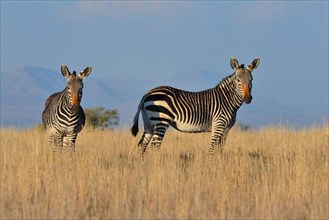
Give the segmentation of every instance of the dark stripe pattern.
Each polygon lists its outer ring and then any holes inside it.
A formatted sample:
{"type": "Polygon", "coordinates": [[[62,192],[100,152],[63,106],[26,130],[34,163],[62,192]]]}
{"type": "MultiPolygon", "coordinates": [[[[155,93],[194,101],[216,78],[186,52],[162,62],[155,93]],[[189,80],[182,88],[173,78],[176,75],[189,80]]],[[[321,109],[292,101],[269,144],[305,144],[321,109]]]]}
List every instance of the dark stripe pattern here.
{"type": "Polygon", "coordinates": [[[82,96],[82,92],[83,84],[82,79],[89,75],[91,71],[91,67],[86,68],[86,69],[78,74],[77,75],[74,71],[72,75],[68,70],[67,67],[63,65],[62,68],[62,73],[67,79],[67,87],[62,91],[54,94],[47,98],[45,105],[45,108],[42,114],[42,120],[47,130],[49,141],[53,146],[54,152],[57,148],[68,147],[71,151],[75,151],[75,142],[78,134],[82,129],[85,123],[85,115],[83,110],[80,104],[82,96]]]}
{"type": "Polygon", "coordinates": [[[216,87],[198,92],[191,92],[182,90],[167,86],[163,86],[155,88],[149,91],[143,96],[134,119],[134,123],[131,129],[132,134],[136,136],[138,132],[138,126],[139,112],[142,112],[144,124],[144,132],[139,143],[139,154],[142,159],[149,142],[155,151],[160,147],[161,143],[167,129],[171,125],[176,129],[183,132],[190,132],[190,133],[211,131],[212,133],[209,154],[213,155],[216,146],[222,146],[225,142],[226,137],[228,132],[235,122],[237,111],[244,102],[250,103],[251,99],[251,82],[252,80],[251,71],[257,67],[259,62],[259,57],[255,65],[249,65],[246,69],[243,65],[239,66],[236,58],[231,58],[231,65],[235,72],[222,80],[216,87]]]}

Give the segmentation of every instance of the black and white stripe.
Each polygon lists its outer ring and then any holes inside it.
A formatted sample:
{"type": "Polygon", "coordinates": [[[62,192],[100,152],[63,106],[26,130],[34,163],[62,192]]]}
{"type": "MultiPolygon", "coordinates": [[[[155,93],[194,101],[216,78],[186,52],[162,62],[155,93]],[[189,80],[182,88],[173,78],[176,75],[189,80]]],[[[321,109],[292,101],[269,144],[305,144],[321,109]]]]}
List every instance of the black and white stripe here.
{"type": "Polygon", "coordinates": [[[250,103],[252,98],[251,93],[252,70],[256,69],[260,61],[257,57],[248,67],[240,66],[236,58],[232,58],[230,62],[235,72],[223,79],[216,87],[198,92],[191,92],[182,90],[167,86],[157,87],[147,92],[143,97],[138,107],[131,130],[131,132],[135,137],[138,132],[138,123],[140,110],[142,112],[142,116],[144,123],[144,132],[141,139],[138,144],[140,157],[143,158],[144,153],[149,143],[156,151],[160,146],[166,131],[170,125],[176,129],[183,132],[204,132],[211,131],[212,133],[209,154],[212,155],[216,146],[222,146],[225,142],[226,137],[228,132],[235,122],[237,110],[239,109],[243,102],[250,103]]]}
{"type": "Polygon", "coordinates": [[[53,94],[46,99],[45,108],[42,114],[42,120],[47,130],[49,141],[53,146],[55,151],[55,147],[69,147],[73,151],[75,151],[75,142],[77,135],[82,129],[85,123],[85,115],[83,110],[80,104],[82,96],[83,83],[82,80],[90,74],[92,69],[93,68],[89,67],[77,74],[74,72],[71,74],[66,66],[62,64],[61,70],[62,74],[67,80],[67,86],[63,91],[53,94]]]}

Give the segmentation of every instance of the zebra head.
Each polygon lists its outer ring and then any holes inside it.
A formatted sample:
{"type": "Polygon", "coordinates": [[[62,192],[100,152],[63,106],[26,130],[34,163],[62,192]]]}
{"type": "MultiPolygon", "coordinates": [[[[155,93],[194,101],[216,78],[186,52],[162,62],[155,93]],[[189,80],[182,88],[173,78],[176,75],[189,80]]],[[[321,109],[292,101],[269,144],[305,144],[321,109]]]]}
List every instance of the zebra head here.
{"type": "Polygon", "coordinates": [[[260,58],[257,57],[257,58],[253,60],[251,64],[248,65],[248,67],[244,67],[244,65],[239,65],[238,61],[235,57],[231,57],[230,64],[232,68],[235,72],[234,73],[236,76],[237,87],[237,91],[242,97],[244,102],[248,104],[251,102],[252,98],[251,92],[252,88],[252,83],[253,77],[251,73],[253,70],[257,68],[260,62],[260,58]]]}
{"type": "Polygon", "coordinates": [[[77,113],[79,110],[81,100],[82,96],[83,83],[82,80],[90,74],[92,70],[92,67],[88,67],[83,71],[82,71],[78,74],[77,75],[75,71],[73,71],[72,75],[66,65],[62,65],[61,68],[62,75],[67,79],[67,84],[66,89],[68,100],[68,104],[70,108],[73,113],[77,113]]]}

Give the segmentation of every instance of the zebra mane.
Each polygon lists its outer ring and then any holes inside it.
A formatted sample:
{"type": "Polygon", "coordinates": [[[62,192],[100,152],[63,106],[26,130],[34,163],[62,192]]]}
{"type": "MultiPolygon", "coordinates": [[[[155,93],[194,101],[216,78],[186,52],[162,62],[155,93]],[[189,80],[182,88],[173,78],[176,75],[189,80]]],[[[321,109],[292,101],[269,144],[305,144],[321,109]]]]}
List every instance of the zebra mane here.
{"type": "Polygon", "coordinates": [[[215,88],[217,87],[221,87],[224,86],[224,87],[232,83],[236,78],[235,73],[234,73],[230,75],[229,75],[224,78],[217,84],[215,88]]]}
{"type": "MultiPolygon", "coordinates": [[[[220,81],[216,86],[216,87],[225,86],[230,84],[236,79],[235,72],[232,74],[227,76],[220,81]]],[[[245,66],[246,65],[242,64],[238,67],[241,68],[245,68],[245,66]]]]}
{"type": "MultiPolygon", "coordinates": [[[[236,78],[235,76],[235,72],[232,74],[227,76],[220,81],[216,86],[216,87],[220,87],[221,85],[224,86],[231,84],[235,79],[236,78]]],[[[241,68],[243,68],[241,69],[245,68],[245,64],[242,64],[238,67],[241,68]]]]}

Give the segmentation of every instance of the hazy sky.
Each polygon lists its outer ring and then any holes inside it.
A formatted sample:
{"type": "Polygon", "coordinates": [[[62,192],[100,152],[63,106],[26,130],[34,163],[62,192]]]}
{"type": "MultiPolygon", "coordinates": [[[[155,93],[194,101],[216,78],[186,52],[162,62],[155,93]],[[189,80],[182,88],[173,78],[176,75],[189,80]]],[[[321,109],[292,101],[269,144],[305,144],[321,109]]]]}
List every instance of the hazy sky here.
{"type": "Polygon", "coordinates": [[[61,63],[65,63],[71,69],[81,70],[89,65],[93,66],[94,77],[108,77],[127,80],[131,77],[151,78],[160,80],[171,75],[190,72],[205,71],[219,73],[219,80],[232,72],[228,61],[233,55],[242,63],[249,64],[256,56],[261,58],[260,67],[255,71],[253,89],[256,94],[263,97],[271,97],[280,103],[297,109],[307,106],[320,114],[328,114],[328,1],[165,1],[12,1],[1,1],[1,73],[5,73],[25,65],[33,65],[59,71],[61,63]]]}

